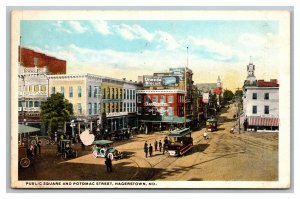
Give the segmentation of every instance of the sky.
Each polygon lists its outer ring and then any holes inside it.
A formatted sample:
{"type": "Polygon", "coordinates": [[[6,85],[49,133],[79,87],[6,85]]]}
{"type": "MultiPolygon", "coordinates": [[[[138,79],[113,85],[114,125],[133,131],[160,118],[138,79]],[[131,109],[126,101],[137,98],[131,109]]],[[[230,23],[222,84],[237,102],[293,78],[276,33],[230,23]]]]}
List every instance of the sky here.
{"type": "Polygon", "coordinates": [[[251,56],[252,61],[256,66],[256,78],[266,80],[278,78],[278,64],[280,60],[279,52],[280,42],[278,22],[274,21],[214,20],[182,20],[178,21],[170,20],[157,20],[153,21],[139,20],[109,20],[105,21],[93,20],[80,20],[76,21],[66,20],[21,20],[22,47],[27,47],[67,61],[67,74],[83,74],[88,73],[119,78],[124,78],[136,81],[138,76],[150,75],[156,72],[166,72],[171,67],[181,67],[188,66],[194,73],[193,79],[195,83],[212,83],[217,81],[219,75],[223,83],[223,87],[232,90],[242,87],[247,74],[246,68],[251,56]]]}

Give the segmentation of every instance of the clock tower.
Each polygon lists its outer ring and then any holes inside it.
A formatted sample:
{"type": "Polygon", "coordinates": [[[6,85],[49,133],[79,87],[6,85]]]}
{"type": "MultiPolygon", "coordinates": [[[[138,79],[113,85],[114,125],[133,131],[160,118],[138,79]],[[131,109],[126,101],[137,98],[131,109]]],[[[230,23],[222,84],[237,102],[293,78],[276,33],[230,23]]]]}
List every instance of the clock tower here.
{"type": "Polygon", "coordinates": [[[246,81],[248,85],[256,85],[256,78],[254,73],[255,71],[255,66],[252,61],[250,56],[250,61],[248,65],[247,66],[247,77],[246,81]]]}

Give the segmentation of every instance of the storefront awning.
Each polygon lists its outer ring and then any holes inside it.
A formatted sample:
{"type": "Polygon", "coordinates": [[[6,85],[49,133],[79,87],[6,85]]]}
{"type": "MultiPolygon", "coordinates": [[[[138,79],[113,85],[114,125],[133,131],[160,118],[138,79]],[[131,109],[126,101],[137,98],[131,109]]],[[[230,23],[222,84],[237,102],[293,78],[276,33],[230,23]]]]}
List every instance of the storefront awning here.
{"type": "Polygon", "coordinates": [[[40,129],[38,128],[33,127],[25,125],[19,124],[18,127],[18,132],[19,134],[24,133],[28,133],[40,131],[40,129]]]}
{"type": "Polygon", "coordinates": [[[279,118],[271,118],[255,117],[248,117],[248,125],[251,126],[279,126],[279,118]]]}

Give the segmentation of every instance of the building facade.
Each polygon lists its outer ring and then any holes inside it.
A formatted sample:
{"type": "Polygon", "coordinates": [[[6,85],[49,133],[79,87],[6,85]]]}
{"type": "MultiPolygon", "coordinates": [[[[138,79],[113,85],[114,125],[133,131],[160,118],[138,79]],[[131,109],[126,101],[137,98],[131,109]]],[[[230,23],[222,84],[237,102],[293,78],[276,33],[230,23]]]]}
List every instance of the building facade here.
{"type": "Polygon", "coordinates": [[[18,123],[33,126],[41,129],[41,134],[46,134],[45,126],[41,123],[40,112],[40,107],[41,103],[47,100],[48,94],[48,87],[47,68],[37,67],[30,68],[19,66],[18,77],[18,123]]]}
{"type": "Polygon", "coordinates": [[[108,132],[113,132],[119,129],[126,128],[130,126],[136,126],[136,97],[137,83],[123,80],[95,75],[89,74],[84,75],[49,75],[49,88],[50,95],[58,92],[64,95],[64,96],[73,106],[74,113],[73,118],[78,124],[78,131],[82,131],[82,127],[91,129],[94,131],[99,131],[102,127],[106,128],[108,132]],[[105,127],[101,124],[105,121],[105,127]],[[105,119],[103,118],[103,113],[105,113],[105,119]]]}
{"type": "MultiPolygon", "coordinates": [[[[183,126],[184,122],[184,101],[185,91],[181,90],[137,90],[137,113],[139,120],[139,122],[144,130],[150,131],[154,131],[159,129],[164,130],[171,128],[171,126],[183,126]]],[[[188,118],[186,122],[191,122],[188,118]]]]}
{"type": "Polygon", "coordinates": [[[245,128],[257,130],[279,130],[279,85],[276,78],[269,81],[260,80],[256,80],[254,73],[255,69],[253,64],[251,62],[247,67],[248,76],[244,84],[243,91],[243,113],[240,121],[245,128]]]}
{"type": "Polygon", "coordinates": [[[27,48],[21,47],[19,49],[19,64],[26,68],[33,68],[37,67],[38,68],[42,68],[46,67],[47,69],[47,73],[50,74],[66,74],[66,61],[64,60],[59,59],[55,57],[44,54],[27,48]]]}

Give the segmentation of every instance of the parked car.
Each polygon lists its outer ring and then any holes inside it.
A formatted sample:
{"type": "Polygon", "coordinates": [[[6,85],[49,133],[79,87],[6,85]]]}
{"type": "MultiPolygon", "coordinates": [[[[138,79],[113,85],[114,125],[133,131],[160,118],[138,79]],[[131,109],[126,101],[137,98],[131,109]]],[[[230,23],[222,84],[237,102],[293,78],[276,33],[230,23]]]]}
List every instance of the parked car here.
{"type": "Polygon", "coordinates": [[[69,157],[71,157],[76,158],[78,154],[76,150],[72,149],[71,144],[71,140],[63,139],[64,140],[60,140],[58,144],[57,149],[56,155],[58,156],[60,155],[65,159],[69,157]]]}

